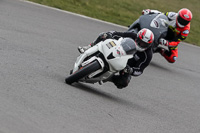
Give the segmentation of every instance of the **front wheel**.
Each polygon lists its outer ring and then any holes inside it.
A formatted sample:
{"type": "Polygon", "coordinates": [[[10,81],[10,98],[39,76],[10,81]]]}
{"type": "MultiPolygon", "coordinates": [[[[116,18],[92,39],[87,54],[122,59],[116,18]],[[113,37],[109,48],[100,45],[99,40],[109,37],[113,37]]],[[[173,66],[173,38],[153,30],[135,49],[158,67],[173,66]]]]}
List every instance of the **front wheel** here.
{"type": "Polygon", "coordinates": [[[85,77],[93,72],[94,72],[101,68],[101,66],[98,61],[95,61],[85,66],[72,74],[65,79],[65,81],[67,84],[71,84],[78,81],[79,80],[85,77]]]}

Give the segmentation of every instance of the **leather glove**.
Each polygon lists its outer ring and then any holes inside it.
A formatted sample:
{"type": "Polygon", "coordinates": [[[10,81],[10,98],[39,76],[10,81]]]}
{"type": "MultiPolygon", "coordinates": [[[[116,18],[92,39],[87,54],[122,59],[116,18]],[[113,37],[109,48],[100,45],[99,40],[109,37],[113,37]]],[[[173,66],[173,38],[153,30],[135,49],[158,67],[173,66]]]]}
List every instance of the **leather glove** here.
{"type": "Polygon", "coordinates": [[[162,38],[159,40],[159,44],[161,45],[168,46],[169,44],[170,43],[166,40],[162,38]]]}
{"type": "Polygon", "coordinates": [[[112,38],[112,34],[115,32],[112,31],[110,31],[106,33],[107,37],[106,35],[106,39],[112,38]]]}
{"type": "Polygon", "coordinates": [[[146,9],[142,11],[142,15],[145,15],[150,14],[151,10],[150,9],[146,9]]]}
{"type": "Polygon", "coordinates": [[[132,74],[133,73],[133,69],[129,66],[128,65],[124,68],[123,72],[128,74],[132,74]]]}

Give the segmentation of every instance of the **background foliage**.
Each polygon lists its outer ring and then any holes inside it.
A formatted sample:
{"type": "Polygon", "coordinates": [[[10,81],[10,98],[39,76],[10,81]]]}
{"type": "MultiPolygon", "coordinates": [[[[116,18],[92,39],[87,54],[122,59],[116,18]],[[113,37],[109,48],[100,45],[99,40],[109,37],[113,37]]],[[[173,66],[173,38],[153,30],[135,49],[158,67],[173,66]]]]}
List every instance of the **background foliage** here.
{"type": "Polygon", "coordinates": [[[193,18],[191,24],[191,31],[185,42],[191,43],[200,46],[200,0],[29,0],[31,1],[50,6],[69,11],[95,18],[114,23],[125,26],[129,25],[141,15],[141,11],[144,9],[155,9],[160,11],[163,12],[171,11],[178,12],[179,9],[184,8],[188,8],[192,11],[193,15],[193,18]]]}

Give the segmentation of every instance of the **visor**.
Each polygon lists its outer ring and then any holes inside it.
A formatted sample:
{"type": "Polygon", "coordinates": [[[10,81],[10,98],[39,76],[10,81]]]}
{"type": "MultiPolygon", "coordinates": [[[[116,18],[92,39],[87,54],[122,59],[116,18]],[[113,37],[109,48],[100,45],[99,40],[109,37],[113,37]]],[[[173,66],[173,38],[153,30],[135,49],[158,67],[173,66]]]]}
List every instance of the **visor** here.
{"type": "Polygon", "coordinates": [[[177,21],[179,25],[185,26],[191,21],[188,21],[184,19],[179,15],[178,14],[177,21]]]}
{"type": "Polygon", "coordinates": [[[136,43],[137,41],[138,46],[144,49],[147,49],[151,44],[145,42],[137,38],[136,43]]]}

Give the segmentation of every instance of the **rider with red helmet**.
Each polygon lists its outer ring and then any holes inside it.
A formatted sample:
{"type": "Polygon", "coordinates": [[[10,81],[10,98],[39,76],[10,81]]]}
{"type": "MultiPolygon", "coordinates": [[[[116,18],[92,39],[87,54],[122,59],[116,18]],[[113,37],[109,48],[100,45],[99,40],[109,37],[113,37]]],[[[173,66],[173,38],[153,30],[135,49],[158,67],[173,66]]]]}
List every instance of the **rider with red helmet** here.
{"type": "Polygon", "coordinates": [[[114,75],[111,80],[117,87],[117,88],[121,88],[127,87],[131,79],[131,75],[134,76],[138,76],[142,74],[145,68],[149,65],[152,58],[153,53],[152,52],[152,47],[151,47],[154,40],[154,36],[153,32],[148,29],[144,28],[145,29],[141,29],[137,34],[132,32],[118,32],[114,31],[105,33],[101,33],[96,40],[92,43],[90,45],[81,47],[80,45],[78,48],[79,52],[82,53],[91,47],[95,45],[101,41],[103,41],[109,38],[113,38],[117,39],[121,37],[125,38],[129,38],[133,39],[133,43],[137,44],[136,45],[137,51],[133,56],[133,58],[129,59],[127,65],[127,66],[124,71],[121,71],[119,75],[114,75]]]}
{"type": "MultiPolygon", "coordinates": [[[[169,51],[167,51],[163,49],[158,49],[158,50],[161,54],[161,55],[165,57],[165,58],[168,62],[173,63],[175,62],[178,56],[178,45],[181,41],[185,40],[188,35],[190,31],[190,22],[192,18],[192,13],[189,9],[185,8],[183,8],[179,10],[178,13],[172,12],[168,12],[164,14],[169,18],[169,23],[168,32],[166,38],[160,40],[160,44],[165,45],[169,47],[169,51]]],[[[160,11],[147,9],[145,10],[143,10],[142,13],[144,15],[148,14],[161,13],[160,11]]]]}

